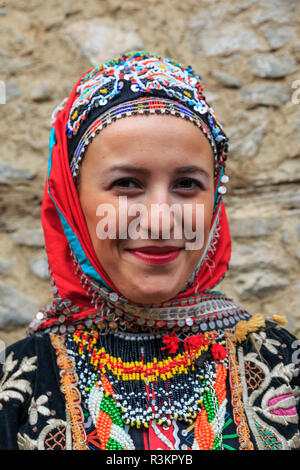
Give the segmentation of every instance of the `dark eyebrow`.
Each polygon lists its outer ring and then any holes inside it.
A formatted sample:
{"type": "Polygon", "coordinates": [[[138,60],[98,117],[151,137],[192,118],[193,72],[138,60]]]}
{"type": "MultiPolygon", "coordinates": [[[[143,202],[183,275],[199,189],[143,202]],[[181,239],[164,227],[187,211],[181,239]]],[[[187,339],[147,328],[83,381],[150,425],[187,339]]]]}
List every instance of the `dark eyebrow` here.
{"type": "MultiPolygon", "coordinates": [[[[147,169],[139,167],[128,165],[115,165],[111,167],[110,167],[108,171],[119,171],[135,173],[140,174],[148,174],[149,172],[147,169]]],[[[209,175],[207,171],[202,168],[197,166],[191,165],[192,166],[188,166],[178,167],[174,169],[174,173],[177,174],[181,174],[194,173],[198,172],[204,174],[209,179],[209,175]]]]}
{"type": "Polygon", "coordinates": [[[144,168],[136,167],[137,166],[123,165],[114,165],[108,169],[109,172],[118,171],[128,172],[142,174],[147,174],[150,172],[144,168]]]}
{"type": "Polygon", "coordinates": [[[207,171],[200,167],[196,166],[185,166],[183,167],[179,167],[174,170],[176,174],[177,173],[194,173],[198,172],[204,174],[208,179],[209,177],[209,175],[207,171]]]}

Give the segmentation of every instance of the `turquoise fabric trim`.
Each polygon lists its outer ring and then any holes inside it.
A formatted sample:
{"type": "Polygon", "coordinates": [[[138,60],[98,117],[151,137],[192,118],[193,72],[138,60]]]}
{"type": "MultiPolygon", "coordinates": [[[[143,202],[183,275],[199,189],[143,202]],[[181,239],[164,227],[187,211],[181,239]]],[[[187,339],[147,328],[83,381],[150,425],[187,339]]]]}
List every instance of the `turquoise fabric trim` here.
{"type": "Polygon", "coordinates": [[[55,206],[59,216],[64,232],[71,247],[84,273],[92,279],[107,289],[112,292],[112,290],[105,282],[100,276],[94,268],[88,259],[80,243],[76,234],[74,233],[66,219],[57,206],[52,196],[50,191],[48,182],[51,170],[52,164],[52,153],[53,147],[57,142],[55,131],[54,127],[53,127],[50,134],[49,149],[48,172],[47,184],[48,186],[48,192],[55,206]]]}
{"type": "Polygon", "coordinates": [[[55,132],[55,130],[53,126],[51,129],[49,143],[49,151],[48,168],[48,179],[49,179],[52,163],[52,153],[53,147],[57,142],[55,132]]]}
{"type": "MultiPolygon", "coordinates": [[[[223,292],[219,291],[213,291],[209,290],[209,293],[212,294],[219,294],[224,295],[223,292]]],[[[204,294],[208,293],[207,290],[206,291],[198,292],[196,292],[198,293],[193,295],[195,296],[200,294],[204,294]]]]}

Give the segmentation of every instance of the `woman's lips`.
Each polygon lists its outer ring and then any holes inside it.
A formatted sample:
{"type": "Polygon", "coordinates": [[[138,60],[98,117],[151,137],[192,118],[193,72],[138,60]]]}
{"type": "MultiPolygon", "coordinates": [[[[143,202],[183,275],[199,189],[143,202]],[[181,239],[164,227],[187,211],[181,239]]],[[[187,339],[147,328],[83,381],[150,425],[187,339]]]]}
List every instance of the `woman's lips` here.
{"type": "Polygon", "coordinates": [[[183,248],[179,247],[169,246],[160,247],[152,246],[142,247],[126,250],[130,253],[140,259],[149,264],[156,264],[156,265],[169,263],[174,260],[179,256],[180,252],[183,248]]]}

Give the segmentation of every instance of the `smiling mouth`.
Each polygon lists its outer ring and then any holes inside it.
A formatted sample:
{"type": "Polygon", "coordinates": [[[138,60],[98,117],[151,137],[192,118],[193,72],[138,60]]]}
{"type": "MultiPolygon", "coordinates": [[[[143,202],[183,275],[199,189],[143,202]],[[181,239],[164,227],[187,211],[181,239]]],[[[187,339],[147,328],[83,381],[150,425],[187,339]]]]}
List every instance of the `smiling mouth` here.
{"type": "Polygon", "coordinates": [[[161,247],[155,246],[147,246],[145,247],[141,247],[133,249],[128,249],[127,251],[134,256],[149,264],[164,264],[169,263],[174,260],[178,257],[180,253],[184,248],[180,247],[168,246],[161,247]]]}

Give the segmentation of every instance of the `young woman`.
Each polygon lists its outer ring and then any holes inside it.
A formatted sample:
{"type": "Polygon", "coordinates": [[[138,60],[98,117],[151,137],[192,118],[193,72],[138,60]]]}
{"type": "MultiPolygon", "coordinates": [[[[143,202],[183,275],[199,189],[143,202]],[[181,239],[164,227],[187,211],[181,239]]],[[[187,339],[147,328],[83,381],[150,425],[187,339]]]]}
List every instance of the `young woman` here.
{"type": "Polygon", "coordinates": [[[8,347],[0,381],[0,449],[75,449],[79,450],[184,449],[188,450],[231,449],[292,449],[300,447],[298,409],[299,387],[296,339],[278,323],[279,317],[266,320],[259,314],[253,316],[215,288],[227,271],[231,250],[230,235],[223,198],[228,178],[225,174],[228,140],[211,106],[207,103],[199,76],[190,68],[142,50],[125,54],[83,74],[70,95],[54,112],[50,141],[49,165],[42,208],[42,218],[53,293],[53,304],[38,312],[30,326],[28,338],[8,347]]]}

